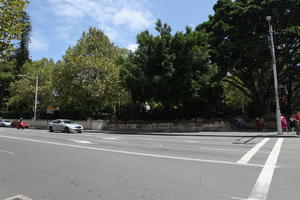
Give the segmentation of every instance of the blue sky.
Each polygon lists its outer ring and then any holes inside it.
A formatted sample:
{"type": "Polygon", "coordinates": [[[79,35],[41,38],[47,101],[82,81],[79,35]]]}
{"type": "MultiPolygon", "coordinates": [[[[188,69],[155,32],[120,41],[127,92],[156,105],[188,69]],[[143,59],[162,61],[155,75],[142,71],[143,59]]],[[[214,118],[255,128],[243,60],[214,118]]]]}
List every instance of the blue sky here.
{"type": "Polygon", "coordinates": [[[30,0],[27,10],[31,18],[32,24],[32,29],[30,49],[32,59],[37,60],[44,57],[48,58],[52,58],[56,61],[61,59],[68,47],[75,45],[77,40],[80,38],[83,31],[87,31],[89,27],[93,26],[103,31],[109,36],[110,40],[118,46],[133,49],[136,47],[136,35],[142,31],[147,30],[154,34],[154,24],[158,18],[172,27],[173,32],[180,31],[184,31],[186,26],[190,26],[194,27],[208,19],[208,15],[213,14],[213,6],[218,0],[122,0],[30,0]]]}

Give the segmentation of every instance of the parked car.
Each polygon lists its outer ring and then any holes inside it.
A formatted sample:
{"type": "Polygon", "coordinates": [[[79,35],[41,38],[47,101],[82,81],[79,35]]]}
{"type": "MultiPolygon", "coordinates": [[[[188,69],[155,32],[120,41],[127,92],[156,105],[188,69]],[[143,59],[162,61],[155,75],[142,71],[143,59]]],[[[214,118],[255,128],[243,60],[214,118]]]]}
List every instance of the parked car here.
{"type": "Polygon", "coordinates": [[[0,127],[10,127],[11,123],[11,121],[9,120],[4,119],[0,119],[0,127]]]}
{"type": "Polygon", "coordinates": [[[68,133],[74,132],[81,133],[83,129],[83,126],[75,123],[70,120],[66,119],[57,119],[48,123],[48,126],[49,132],[60,131],[68,133]]]}
{"type": "MultiPolygon", "coordinates": [[[[20,128],[23,128],[21,127],[20,126],[20,125],[19,121],[12,121],[10,126],[13,128],[14,127],[20,128]]],[[[30,124],[23,121],[23,127],[24,128],[29,128],[30,126],[30,124]]]]}

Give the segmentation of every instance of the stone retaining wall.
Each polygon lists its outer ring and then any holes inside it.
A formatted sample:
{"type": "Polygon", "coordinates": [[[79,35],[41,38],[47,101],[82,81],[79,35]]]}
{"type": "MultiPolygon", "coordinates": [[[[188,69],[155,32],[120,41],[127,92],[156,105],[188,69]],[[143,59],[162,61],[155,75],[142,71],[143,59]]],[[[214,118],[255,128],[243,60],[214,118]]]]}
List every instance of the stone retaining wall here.
{"type": "Polygon", "coordinates": [[[146,122],[109,122],[107,126],[103,129],[105,130],[120,131],[146,131],[151,132],[149,131],[160,132],[188,132],[209,131],[229,131],[231,130],[231,126],[229,122],[224,121],[202,122],[197,121],[195,121],[190,122],[156,122],[152,123],[146,122]]]}
{"type": "MultiPolygon", "coordinates": [[[[84,129],[91,130],[101,130],[105,127],[107,126],[108,121],[106,120],[93,120],[89,119],[87,120],[71,120],[74,121],[76,123],[83,125],[84,129]]],[[[24,121],[30,124],[30,127],[39,128],[47,128],[49,120],[45,120],[37,119],[36,121],[29,119],[24,119],[24,121]]],[[[20,119],[9,119],[12,121],[16,120],[17,121],[20,119]]]]}
{"type": "MultiPolygon", "coordinates": [[[[74,122],[78,123],[84,126],[84,129],[89,130],[96,130],[119,131],[130,131],[167,132],[188,132],[211,131],[229,131],[238,130],[233,121],[225,120],[204,120],[188,121],[154,122],[148,122],[144,121],[140,122],[115,122],[107,120],[95,120],[90,119],[86,120],[74,120],[74,122]]],[[[31,127],[40,128],[47,128],[48,120],[36,120],[36,121],[24,119],[24,121],[29,123],[31,127]]],[[[255,130],[255,120],[246,120],[246,130],[255,130]]],[[[269,122],[265,124],[265,130],[276,130],[276,122],[269,122]]]]}

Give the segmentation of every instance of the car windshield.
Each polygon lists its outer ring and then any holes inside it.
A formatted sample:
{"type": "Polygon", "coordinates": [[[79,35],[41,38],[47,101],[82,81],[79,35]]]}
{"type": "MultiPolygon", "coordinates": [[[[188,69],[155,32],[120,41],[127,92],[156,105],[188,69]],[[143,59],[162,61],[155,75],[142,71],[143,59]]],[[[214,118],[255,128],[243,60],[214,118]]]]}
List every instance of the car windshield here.
{"type": "Polygon", "coordinates": [[[4,122],[11,122],[8,120],[4,120],[4,122]]]}
{"type": "Polygon", "coordinates": [[[74,123],[70,120],[64,120],[63,122],[66,124],[72,124],[74,123]]]}

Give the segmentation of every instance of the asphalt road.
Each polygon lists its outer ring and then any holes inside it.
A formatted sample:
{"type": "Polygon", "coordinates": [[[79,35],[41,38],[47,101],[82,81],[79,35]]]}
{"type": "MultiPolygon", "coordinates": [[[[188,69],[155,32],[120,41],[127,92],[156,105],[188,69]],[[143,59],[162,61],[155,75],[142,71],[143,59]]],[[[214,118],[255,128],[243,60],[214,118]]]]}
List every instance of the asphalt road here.
{"type": "Polygon", "coordinates": [[[0,200],[19,195],[23,195],[34,200],[94,200],[98,199],[111,200],[184,200],[227,200],[238,199],[253,200],[300,200],[300,169],[300,138],[228,137],[198,136],[173,136],[139,135],[95,133],[70,134],[60,133],[50,133],[45,130],[20,130],[9,128],[0,128],[0,200]]]}

